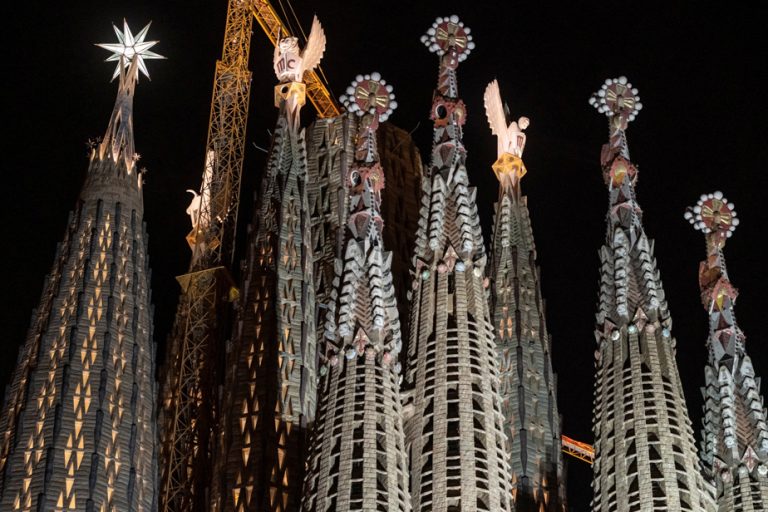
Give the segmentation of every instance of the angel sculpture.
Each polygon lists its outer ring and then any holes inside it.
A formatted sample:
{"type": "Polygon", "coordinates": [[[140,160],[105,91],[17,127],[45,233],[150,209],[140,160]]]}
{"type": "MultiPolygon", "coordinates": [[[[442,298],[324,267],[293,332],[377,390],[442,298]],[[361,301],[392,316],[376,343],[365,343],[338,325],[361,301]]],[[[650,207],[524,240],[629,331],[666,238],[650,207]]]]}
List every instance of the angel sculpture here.
{"type": "Polygon", "coordinates": [[[297,37],[289,37],[280,39],[278,34],[279,43],[275,46],[273,61],[275,73],[281,83],[294,82],[302,82],[304,73],[315,69],[321,61],[326,45],[326,38],[320,22],[315,15],[304,52],[300,51],[297,37]]]}
{"type": "Polygon", "coordinates": [[[497,80],[493,80],[487,87],[484,94],[484,102],[487,116],[492,133],[497,136],[498,148],[498,158],[507,153],[513,155],[519,158],[522,156],[526,140],[526,136],[523,132],[530,124],[528,117],[520,117],[517,122],[513,121],[508,124],[507,119],[509,115],[509,108],[502,102],[498,82],[497,80]]]}

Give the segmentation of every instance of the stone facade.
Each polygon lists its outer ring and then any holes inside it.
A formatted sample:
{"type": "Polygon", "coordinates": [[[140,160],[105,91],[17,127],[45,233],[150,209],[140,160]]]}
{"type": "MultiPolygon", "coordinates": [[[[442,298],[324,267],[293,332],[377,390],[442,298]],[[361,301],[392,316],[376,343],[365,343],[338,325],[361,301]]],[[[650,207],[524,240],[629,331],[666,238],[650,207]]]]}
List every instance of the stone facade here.
{"type": "Polygon", "coordinates": [[[315,413],[316,382],[315,297],[307,188],[307,161],[304,131],[293,125],[296,117],[283,101],[274,135],[255,215],[250,230],[237,318],[227,359],[221,421],[219,427],[222,444],[220,453],[216,458],[215,487],[213,509],[229,511],[295,511],[299,509],[305,462],[305,439],[315,413]]]}
{"type": "Polygon", "coordinates": [[[440,56],[439,78],[432,108],[434,131],[431,161],[422,185],[421,213],[415,250],[406,381],[408,396],[407,440],[410,447],[410,469],[413,509],[419,511],[509,511],[511,506],[510,474],[503,432],[498,368],[487,296],[486,256],[475,197],[476,190],[469,186],[465,149],[462,142],[462,132],[467,110],[458,95],[456,69],[474,45],[457,17],[439,18],[422,41],[440,56]]]}
{"type": "Polygon", "coordinates": [[[746,350],[746,337],[737,324],[734,307],[738,293],[729,280],[722,248],[739,222],[733,204],[728,202],[719,191],[705,196],[686,215],[694,226],[705,233],[707,244],[707,258],[700,263],[699,275],[702,303],[709,316],[708,363],[705,369],[705,385],[702,389],[705,401],[701,453],[706,475],[715,482],[718,512],[754,512],[768,509],[768,428],[763,398],[760,392],[760,383],[746,350]]]}
{"type": "Polygon", "coordinates": [[[155,349],[153,341],[146,231],[143,221],[142,177],[135,165],[131,114],[136,70],[135,63],[127,71],[122,70],[117,102],[104,141],[92,151],[87,178],[46,282],[25,343],[22,348],[0,420],[0,506],[1,510],[154,511],[157,506],[157,471],[155,349]]]}
{"type": "Polygon", "coordinates": [[[610,141],[603,148],[601,160],[604,178],[609,191],[606,243],[600,250],[601,280],[595,335],[597,340],[595,393],[593,415],[595,459],[593,470],[593,492],[592,510],[596,512],[633,511],[714,511],[711,486],[702,476],[675,358],[675,341],[671,334],[671,318],[653,252],[653,243],[647,238],[642,225],[641,211],[635,197],[636,167],[630,162],[625,133],[629,121],[633,120],[639,108],[636,90],[623,78],[609,80],[592,102],[601,112],[608,114],[610,122],[610,141]]]}
{"type": "MultiPolygon", "coordinates": [[[[350,118],[348,127],[355,132],[355,159],[348,172],[343,176],[349,208],[345,230],[344,253],[336,264],[335,288],[327,311],[320,371],[319,406],[308,464],[303,510],[312,512],[367,510],[410,511],[405,443],[399,387],[400,365],[397,361],[402,345],[400,324],[391,271],[392,255],[383,248],[381,206],[385,177],[378,155],[375,132],[384,111],[371,114],[364,110],[359,123],[350,118]]],[[[357,88],[374,94],[384,86],[378,80],[366,78],[357,88]]]]}
{"type": "Polygon", "coordinates": [[[493,167],[500,182],[499,195],[495,210],[491,263],[488,270],[491,283],[491,304],[501,378],[500,390],[507,450],[510,455],[514,509],[519,512],[565,511],[565,491],[560,434],[560,421],[557,404],[556,377],[552,370],[550,338],[547,330],[533,235],[526,197],[521,196],[521,179],[527,171],[521,159],[526,139],[517,122],[507,123],[502,110],[491,113],[492,103],[501,106],[500,96],[494,95],[494,82],[486,92],[486,104],[489,120],[500,114],[498,121],[491,121],[492,130],[501,138],[508,139],[493,167]]]}

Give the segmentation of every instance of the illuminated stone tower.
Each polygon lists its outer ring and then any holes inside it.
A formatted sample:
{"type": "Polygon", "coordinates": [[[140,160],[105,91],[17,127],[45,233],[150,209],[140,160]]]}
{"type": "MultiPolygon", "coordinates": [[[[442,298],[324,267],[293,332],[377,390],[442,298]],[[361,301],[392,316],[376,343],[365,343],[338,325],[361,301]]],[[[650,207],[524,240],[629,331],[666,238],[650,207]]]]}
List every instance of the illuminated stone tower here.
{"type": "Polygon", "coordinates": [[[768,428],[763,398],[760,393],[760,381],[746,352],[746,338],[737,324],[734,309],[737,292],[729,280],[722,250],[738,223],[733,204],[728,202],[721,192],[701,196],[697,204],[686,212],[686,218],[699,230],[706,234],[707,258],[700,263],[699,275],[702,303],[709,316],[710,332],[708,342],[709,361],[705,369],[703,440],[701,454],[707,474],[716,483],[716,495],[719,512],[754,512],[768,509],[768,428]]]}
{"type": "Polygon", "coordinates": [[[392,255],[383,248],[381,205],[384,176],[377,149],[376,132],[380,121],[386,120],[396,106],[392,89],[376,73],[358,77],[341,99],[349,111],[358,116],[354,163],[344,178],[348,194],[349,214],[347,218],[343,257],[337,262],[336,293],[327,315],[324,335],[326,343],[321,360],[318,414],[314,432],[303,506],[304,511],[341,511],[364,510],[410,511],[405,444],[399,388],[400,364],[396,361],[402,345],[400,325],[391,272],[392,255]]]}
{"type": "Polygon", "coordinates": [[[8,391],[6,405],[0,417],[0,510],[34,511],[151,511],[156,510],[157,475],[155,413],[155,348],[153,344],[146,231],[143,220],[142,174],[136,166],[132,114],[134,91],[139,72],[148,73],[143,60],[161,57],[149,50],[157,41],[145,41],[149,25],[134,36],[125,23],[123,32],[115,28],[120,43],[98,45],[113,52],[107,61],[117,61],[118,95],[105,137],[91,152],[87,177],[49,274],[8,391]]]}
{"type": "Polygon", "coordinates": [[[440,57],[439,76],[432,107],[434,126],[432,158],[423,181],[422,207],[414,259],[415,266],[411,304],[410,333],[407,362],[408,416],[406,431],[410,452],[411,487],[414,511],[509,511],[511,506],[511,477],[505,443],[494,338],[487,298],[486,256],[475,199],[476,190],[470,187],[465,163],[466,151],[462,142],[462,131],[466,118],[466,109],[458,94],[456,69],[474,46],[468,31],[456,16],[438,18],[421,41],[440,57]]]}
{"type": "Polygon", "coordinates": [[[300,110],[305,102],[305,85],[302,81],[304,71],[316,67],[325,49],[325,35],[316,17],[305,50],[300,52],[295,38],[282,39],[275,49],[275,71],[280,82],[275,88],[275,104],[280,109],[257,207],[250,233],[239,307],[232,344],[227,355],[227,374],[224,389],[220,453],[216,456],[212,510],[229,511],[298,511],[300,506],[306,454],[306,434],[315,414],[316,376],[315,302],[307,186],[307,155],[304,130],[300,129],[300,110]]]}
{"type": "Polygon", "coordinates": [[[630,162],[625,130],[642,106],[636,93],[625,77],[608,80],[589,102],[609,118],[609,143],[603,146],[601,157],[603,176],[609,191],[606,243],[601,249],[601,282],[596,327],[596,375],[593,424],[595,447],[592,508],[594,512],[655,511],[714,511],[711,486],[703,480],[675,359],[675,341],[671,334],[671,319],[660,277],[653,254],[653,242],[648,239],[643,229],[640,209],[634,195],[638,169],[630,162]]]}
{"type": "Polygon", "coordinates": [[[559,417],[556,399],[556,379],[553,373],[550,355],[550,342],[546,327],[533,235],[526,198],[521,196],[520,181],[527,171],[521,159],[527,137],[523,132],[530,122],[523,116],[517,121],[508,122],[498,85],[495,80],[486,88],[485,107],[491,129],[498,139],[498,158],[492,167],[500,183],[498,200],[496,204],[493,238],[493,251],[489,274],[491,281],[491,306],[500,366],[502,409],[508,451],[511,455],[512,489],[515,511],[563,511],[565,496],[563,480],[559,417]]]}

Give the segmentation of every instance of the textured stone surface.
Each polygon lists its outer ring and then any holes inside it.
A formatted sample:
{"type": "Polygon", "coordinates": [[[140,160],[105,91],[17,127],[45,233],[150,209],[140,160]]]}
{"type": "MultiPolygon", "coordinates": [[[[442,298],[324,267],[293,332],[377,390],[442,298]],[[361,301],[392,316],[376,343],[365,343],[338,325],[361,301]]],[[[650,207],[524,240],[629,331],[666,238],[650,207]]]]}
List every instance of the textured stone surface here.
{"type": "Polygon", "coordinates": [[[223,393],[222,419],[220,425],[222,444],[220,455],[216,458],[215,489],[213,507],[224,511],[294,511],[299,509],[306,453],[305,437],[315,415],[316,379],[315,303],[307,187],[307,163],[304,131],[293,127],[290,109],[283,104],[276,127],[253,223],[250,232],[239,306],[226,366],[228,372],[223,393]]]}
{"type": "Polygon", "coordinates": [[[468,41],[456,17],[456,22],[438,18],[436,34],[459,34],[445,38],[446,50],[442,54],[437,87],[432,108],[434,128],[431,162],[422,185],[422,205],[415,249],[406,380],[409,413],[406,425],[407,442],[410,446],[410,469],[413,509],[417,511],[509,511],[511,506],[510,473],[503,432],[498,368],[485,279],[486,257],[475,198],[475,189],[469,186],[462,132],[466,112],[457,90],[456,68],[468,53],[468,46],[456,47],[455,41],[468,41]]]}
{"type": "Polygon", "coordinates": [[[597,340],[595,393],[593,413],[595,460],[594,465],[592,510],[596,512],[633,511],[714,511],[711,486],[702,476],[675,358],[675,342],[670,331],[672,322],[653,252],[653,245],[643,230],[640,209],[635,197],[636,168],[630,163],[624,130],[635,103],[623,98],[631,93],[624,77],[624,85],[617,81],[606,95],[616,106],[610,121],[610,142],[603,147],[603,173],[609,192],[606,241],[600,251],[601,279],[595,335],[597,340]]]}
{"type": "Polygon", "coordinates": [[[563,511],[565,506],[565,489],[563,474],[560,434],[560,420],[557,405],[556,380],[552,370],[550,338],[547,332],[533,237],[526,198],[520,197],[519,184],[515,187],[501,185],[496,210],[493,243],[493,258],[489,274],[492,280],[491,299],[501,380],[502,411],[512,474],[515,511],[563,511]]]}
{"type": "Polygon", "coordinates": [[[402,420],[402,407],[399,390],[400,365],[397,361],[402,345],[400,324],[391,270],[392,255],[383,248],[381,204],[385,180],[376,149],[375,119],[372,124],[367,115],[358,125],[350,117],[348,127],[355,130],[355,160],[344,178],[349,210],[345,231],[343,256],[337,260],[335,278],[324,329],[324,348],[320,360],[319,407],[313,437],[302,510],[322,512],[329,511],[377,510],[407,512],[411,510],[407,473],[407,458],[402,420]]]}
{"type": "Polygon", "coordinates": [[[0,455],[0,510],[152,511],[156,509],[157,475],[155,413],[155,348],[153,344],[146,231],[142,218],[141,176],[127,167],[122,155],[105,152],[103,160],[93,151],[86,181],[49,275],[9,388],[8,399],[0,420],[0,430],[3,434],[0,455]]]}
{"type": "Polygon", "coordinates": [[[768,508],[768,428],[763,398],[760,392],[760,383],[746,350],[746,337],[737,324],[735,312],[735,303],[738,293],[729,280],[723,253],[723,246],[737,224],[732,204],[727,203],[720,192],[699,201],[698,229],[706,231],[707,257],[700,265],[699,275],[702,303],[709,316],[708,362],[705,368],[704,407],[701,454],[706,475],[715,482],[718,512],[761,511],[768,508]]]}

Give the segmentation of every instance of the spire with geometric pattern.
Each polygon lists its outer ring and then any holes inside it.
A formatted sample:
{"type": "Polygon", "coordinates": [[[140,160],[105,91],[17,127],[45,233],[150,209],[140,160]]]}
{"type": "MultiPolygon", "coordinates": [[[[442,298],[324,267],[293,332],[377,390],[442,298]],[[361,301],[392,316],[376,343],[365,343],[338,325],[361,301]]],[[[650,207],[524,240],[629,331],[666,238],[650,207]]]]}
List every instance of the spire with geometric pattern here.
{"type": "Polygon", "coordinates": [[[696,228],[706,235],[707,258],[700,263],[699,276],[702,303],[709,316],[708,363],[705,369],[705,385],[702,390],[705,399],[701,456],[708,476],[714,480],[719,512],[743,511],[748,512],[762,511],[768,508],[768,427],[760,383],[746,350],[746,338],[736,322],[734,307],[738,293],[729,280],[722,248],[739,222],[733,205],[718,191],[713,193],[702,195],[697,204],[687,210],[685,216],[696,228]]]}
{"type": "Polygon", "coordinates": [[[299,510],[307,453],[306,436],[314,418],[316,406],[316,365],[315,306],[307,183],[307,154],[304,130],[300,126],[300,111],[306,100],[303,73],[318,65],[325,48],[325,36],[319,21],[315,17],[305,51],[299,52],[297,38],[285,38],[276,45],[274,60],[279,83],[275,88],[275,103],[279,113],[250,232],[241,288],[242,292],[227,362],[220,426],[221,448],[215,459],[212,510],[282,512],[299,510]]]}
{"type": "Polygon", "coordinates": [[[593,419],[595,458],[593,469],[593,492],[592,510],[596,512],[633,511],[714,511],[711,485],[702,477],[675,357],[675,340],[671,334],[672,321],[654,256],[653,243],[645,234],[642,223],[642,213],[636,200],[635,189],[638,171],[629,159],[625,130],[642,107],[636,91],[625,77],[606,80],[601,89],[590,99],[590,103],[609,118],[609,143],[603,146],[601,157],[604,178],[609,194],[606,241],[601,250],[601,281],[596,326],[596,374],[593,419]]]}
{"type": "Polygon", "coordinates": [[[381,205],[384,176],[377,149],[376,132],[380,121],[385,121],[396,106],[392,89],[377,73],[358,76],[341,99],[351,114],[358,116],[354,163],[345,178],[348,194],[349,214],[347,218],[343,258],[337,261],[336,291],[326,316],[325,343],[321,358],[318,409],[306,482],[303,510],[309,512],[375,510],[406,512],[411,510],[407,472],[407,456],[402,420],[402,406],[399,393],[400,365],[397,361],[402,344],[400,324],[391,271],[392,254],[383,248],[381,205]]]}
{"type": "Polygon", "coordinates": [[[118,95],[104,140],[91,150],[87,176],[44,288],[8,390],[6,404],[0,416],[0,510],[96,511],[111,510],[150,512],[157,509],[157,465],[155,347],[152,338],[152,308],[150,300],[147,236],[143,220],[142,173],[136,167],[132,114],[134,90],[140,71],[147,74],[143,59],[162,58],[148,50],[158,42],[145,40],[149,24],[134,37],[126,23],[122,32],[115,28],[120,43],[101,46],[113,52],[108,61],[117,61],[118,95]]]}
{"type": "Polygon", "coordinates": [[[556,377],[553,373],[550,352],[550,341],[546,326],[535,247],[527,201],[521,194],[520,181],[527,171],[522,159],[526,138],[524,131],[530,123],[527,117],[521,117],[516,121],[509,121],[499,90],[498,82],[494,79],[485,90],[485,107],[491,130],[498,139],[498,158],[492,167],[500,183],[498,200],[496,204],[489,276],[491,280],[491,308],[495,330],[501,381],[502,411],[512,474],[512,491],[515,510],[519,512],[555,512],[564,510],[565,500],[560,434],[560,420],[557,406],[556,377]]]}
{"type": "Polygon", "coordinates": [[[410,469],[414,511],[509,511],[511,506],[511,477],[503,430],[498,367],[487,294],[488,280],[485,275],[487,258],[477,208],[475,188],[470,187],[462,132],[466,119],[466,108],[458,93],[456,69],[474,47],[468,28],[455,16],[438,18],[421,41],[439,57],[439,76],[430,115],[434,123],[432,156],[422,187],[422,205],[415,251],[411,303],[410,334],[407,359],[408,413],[406,432],[411,454],[410,469]]]}

